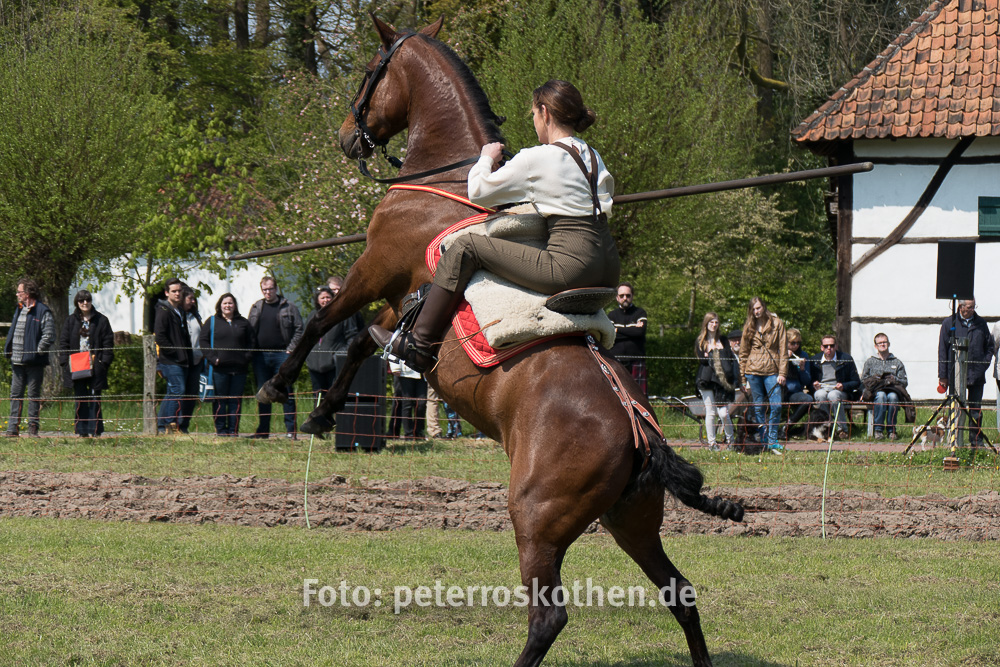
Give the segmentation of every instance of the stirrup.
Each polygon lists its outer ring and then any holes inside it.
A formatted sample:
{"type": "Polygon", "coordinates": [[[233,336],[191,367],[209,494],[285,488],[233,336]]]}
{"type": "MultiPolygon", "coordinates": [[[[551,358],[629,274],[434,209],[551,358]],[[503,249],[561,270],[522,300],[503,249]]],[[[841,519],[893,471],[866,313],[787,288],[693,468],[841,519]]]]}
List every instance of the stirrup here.
{"type": "Polygon", "coordinates": [[[430,350],[417,347],[413,342],[413,338],[411,332],[401,332],[394,336],[392,341],[389,345],[389,354],[411,369],[423,374],[432,368],[437,362],[437,356],[430,350]]]}
{"type": "Polygon", "coordinates": [[[595,287],[593,288],[579,288],[562,291],[548,298],[545,303],[545,307],[555,312],[563,314],[592,314],[602,310],[613,301],[617,293],[615,289],[595,287]]]}

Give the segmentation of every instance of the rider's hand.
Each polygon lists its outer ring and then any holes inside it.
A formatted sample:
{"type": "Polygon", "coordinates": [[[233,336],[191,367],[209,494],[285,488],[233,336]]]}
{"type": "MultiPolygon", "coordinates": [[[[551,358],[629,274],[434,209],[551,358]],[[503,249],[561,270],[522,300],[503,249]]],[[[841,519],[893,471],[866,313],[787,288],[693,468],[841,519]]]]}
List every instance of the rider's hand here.
{"type": "Polygon", "coordinates": [[[481,156],[485,156],[490,157],[494,164],[498,163],[502,157],[504,144],[500,142],[496,142],[484,145],[481,152],[481,156]]]}

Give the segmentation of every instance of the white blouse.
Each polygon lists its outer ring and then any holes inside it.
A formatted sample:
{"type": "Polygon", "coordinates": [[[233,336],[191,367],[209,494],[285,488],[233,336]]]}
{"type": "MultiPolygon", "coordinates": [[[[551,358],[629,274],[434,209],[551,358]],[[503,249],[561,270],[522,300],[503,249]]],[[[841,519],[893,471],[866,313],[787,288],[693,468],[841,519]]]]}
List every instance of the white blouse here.
{"type": "MultiPolygon", "coordinates": [[[[486,206],[493,206],[518,202],[530,202],[542,216],[559,215],[581,217],[592,215],[593,207],[589,184],[582,171],[570,155],[562,149],[551,145],[541,145],[521,150],[500,169],[492,172],[493,160],[483,155],[468,173],[468,197],[475,203],[486,206]]],[[[557,141],[579,150],[584,163],[590,169],[590,150],[595,154],[598,169],[597,188],[602,211],[610,218],[614,191],[614,181],[599,154],[578,137],[569,137],[557,141]]]]}

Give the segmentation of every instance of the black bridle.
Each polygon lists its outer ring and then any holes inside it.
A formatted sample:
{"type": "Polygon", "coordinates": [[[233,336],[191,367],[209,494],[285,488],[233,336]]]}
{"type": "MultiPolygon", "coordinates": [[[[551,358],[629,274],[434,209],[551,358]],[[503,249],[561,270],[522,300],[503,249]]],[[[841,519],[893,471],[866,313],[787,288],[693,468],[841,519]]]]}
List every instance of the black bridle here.
{"type": "MultiPolygon", "coordinates": [[[[354,118],[356,127],[355,134],[373,150],[377,147],[381,147],[384,155],[387,142],[377,139],[362,118],[369,110],[369,105],[371,97],[379,80],[393,55],[407,38],[414,36],[414,32],[408,32],[400,35],[387,51],[380,43],[378,51],[379,60],[371,71],[366,69],[365,75],[357,92],[351,102],[350,110],[354,118]]],[[[399,167],[403,164],[397,160],[395,166],[399,167]]],[[[390,162],[394,159],[386,155],[390,162]]],[[[359,158],[359,162],[363,165],[363,160],[359,158]]],[[[362,168],[363,174],[368,170],[362,168]]]]}
{"type": "MultiPolygon", "coordinates": [[[[415,35],[415,32],[406,32],[396,39],[386,51],[380,43],[378,51],[379,60],[371,71],[367,70],[358,90],[351,102],[350,109],[355,121],[355,135],[372,149],[380,148],[384,157],[397,169],[402,167],[403,163],[398,158],[388,155],[386,148],[388,140],[379,140],[363,120],[363,116],[369,111],[369,105],[373,92],[392,56],[405,40],[415,35]]],[[[359,170],[366,177],[377,182],[386,184],[401,183],[446,172],[477,163],[479,155],[437,168],[402,177],[382,179],[371,175],[363,158],[358,158],[359,170]]],[[[504,154],[509,158],[511,154],[505,150],[504,154]]]]}

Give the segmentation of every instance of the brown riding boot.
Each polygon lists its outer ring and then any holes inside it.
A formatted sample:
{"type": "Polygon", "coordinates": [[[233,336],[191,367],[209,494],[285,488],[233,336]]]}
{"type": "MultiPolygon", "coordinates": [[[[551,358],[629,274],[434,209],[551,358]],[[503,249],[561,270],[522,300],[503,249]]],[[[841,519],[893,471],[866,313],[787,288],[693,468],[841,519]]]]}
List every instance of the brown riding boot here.
{"type": "MultiPolygon", "coordinates": [[[[390,352],[402,360],[409,367],[421,373],[425,372],[433,366],[437,358],[432,348],[433,345],[440,342],[444,331],[448,328],[454,311],[463,295],[432,284],[411,331],[401,334],[391,345],[390,352]]],[[[368,327],[372,338],[382,347],[388,345],[393,332],[376,325],[368,327]]]]}

